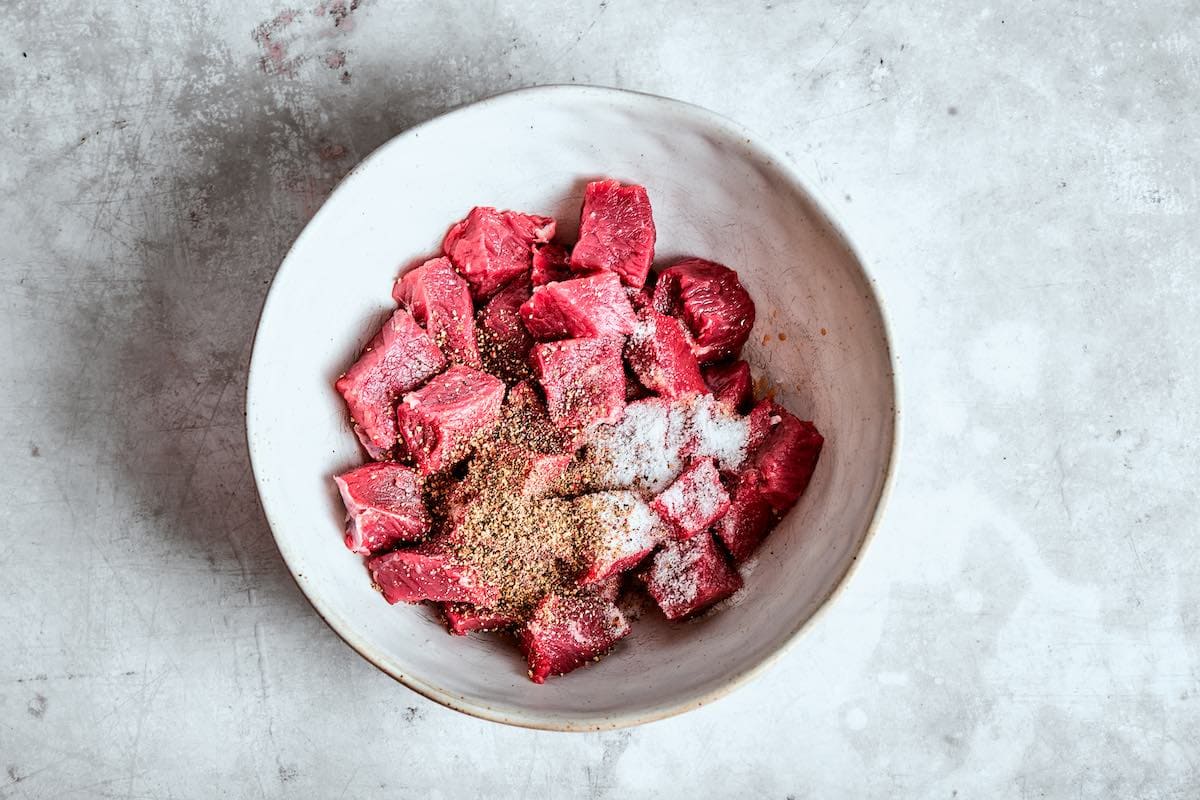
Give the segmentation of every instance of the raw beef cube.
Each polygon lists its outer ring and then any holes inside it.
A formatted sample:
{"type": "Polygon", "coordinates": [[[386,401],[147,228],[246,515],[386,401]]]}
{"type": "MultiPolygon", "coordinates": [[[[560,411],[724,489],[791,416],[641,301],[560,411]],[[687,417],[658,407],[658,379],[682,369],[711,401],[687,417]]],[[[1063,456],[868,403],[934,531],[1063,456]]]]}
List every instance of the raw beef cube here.
{"type": "Polygon", "coordinates": [[[756,404],[751,411],[747,418],[749,423],[749,434],[747,442],[747,453],[753,453],[763,443],[772,429],[781,422],[786,410],[768,397],[756,404]]]}
{"type": "Polygon", "coordinates": [[[737,475],[730,509],[714,526],[714,530],[736,563],[742,563],[752,555],[775,524],[776,518],[770,505],[763,496],[761,488],[762,477],[755,469],[746,469],[737,475]]]}
{"type": "Polygon", "coordinates": [[[538,340],[603,336],[620,336],[633,332],[636,320],[633,310],[616,274],[608,272],[600,272],[593,275],[548,284],[535,288],[530,298],[520,308],[521,317],[530,333],[538,340]]]}
{"type": "Polygon", "coordinates": [[[708,388],[703,379],[686,331],[681,321],[647,307],[637,314],[637,323],[625,346],[625,357],[642,384],[652,391],[672,399],[685,396],[707,393],[708,388]]]}
{"type": "Polygon", "coordinates": [[[710,535],[705,533],[683,541],[669,540],[654,557],[644,576],[647,592],[653,597],[669,620],[678,620],[693,615],[730,596],[744,585],[740,574],[730,566],[710,535]]]}
{"type": "Polygon", "coordinates": [[[534,244],[550,242],[555,230],[555,221],[550,218],[485,207],[475,207],[467,217],[450,228],[443,241],[443,250],[455,267],[471,286],[474,298],[480,301],[488,299],[513,278],[530,271],[534,244]]]}
{"type": "Polygon", "coordinates": [[[503,382],[489,374],[457,364],[432,380],[422,388],[404,396],[396,411],[397,424],[408,456],[413,460],[422,476],[437,472],[452,465],[467,453],[475,438],[494,429],[498,421],[505,390],[503,382]]]}
{"type": "Polygon", "coordinates": [[[660,518],[669,524],[676,538],[687,539],[706,529],[730,509],[730,498],[722,483],[713,458],[704,458],[692,462],[675,480],[668,489],[657,496],[651,503],[651,507],[660,518]]]}
{"type": "Polygon", "coordinates": [[[578,579],[581,585],[603,581],[636,566],[668,535],[667,530],[657,515],[636,492],[627,491],[593,493],[576,499],[576,505],[589,533],[584,549],[585,565],[578,579]]]}
{"type": "Polygon", "coordinates": [[[571,254],[571,268],[575,273],[600,269],[616,272],[625,284],[639,288],[645,283],[654,255],[655,230],[650,203],[645,189],[637,185],[623,185],[612,179],[587,184],[581,215],[579,238],[571,254]]]}
{"type": "Polygon", "coordinates": [[[658,276],[652,302],[659,312],[682,318],[691,334],[695,353],[700,363],[704,364],[736,357],[747,340],[755,320],[755,310],[753,302],[734,271],[717,263],[695,258],[682,261],[662,271],[658,276]]]}
{"type": "Polygon", "coordinates": [[[532,259],[531,278],[533,285],[537,286],[552,282],[567,280],[573,276],[569,268],[569,255],[563,247],[550,243],[535,249],[532,259]]]}
{"type": "Polygon", "coordinates": [[[611,601],[595,595],[563,596],[550,594],[539,603],[532,616],[519,632],[519,639],[529,665],[529,678],[540,685],[548,676],[565,674],[604,655],[621,639],[631,632],[630,626],[620,611],[611,601]]]}
{"type": "Polygon", "coordinates": [[[475,569],[456,558],[450,546],[440,542],[430,542],[409,550],[396,550],[370,559],[367,564],[373,580],[389,603],[407,602],[411,603],[426,600],[467,603],[484,606],[495,603],[500,595],[498,588],[484,584],[475,569]]]}
{"type": "Polygon", "coordinates": [[[345,541],[348,548],[359,554],[368,555],[402,542],[421,538],[430,530],[431,520],[422,499],[420,480],[410,468],[391,462],[377,462],[363,465],[334,479],[347,510],[347,525],[345,541]]]}
{"type": "Polygon", "coordinates": [[[744,413],[752,399],[752,376],[749,364],[741,359],[733,362],[708,366],[703,371],[704,379],[716,398],[729,404],[731,408],[744,413]]]}
{"type": "Polygon", "coordinates": [[[477,455],[471,467],[472,480],[479,474],[481,480],[486,480],[494,484],[502,482],[506,490],[528,498],[542,497],[550,492],[571,462],[571,455],[567,453],[542,453],[517,444],[502,441],[491,443],[477,455]]]}
{"type": "Polygon", "coordinates": [[[474,319],[474,309],[468,284],[454,269],[447,258],[435,258],[403,274],[397,281],[393,289],[393,298],[408,309],[416,321],[423,326],[449,361],[479,368],[481,364],[476,342],[474,319]]]}
{"type": "Polygon", "coordinates": [[[439,607],[450,633],[456,635],[465,635],[471,632],[501,630],[514,626],[521,620],[512,613],[461,603],[441,603],[439,607]]]}
{"type": "Polygon", "coordinates": [[[509,382],[514,383],[529,377],[528,355],[534,341],[524,324],[519,313],[520,308],[530,297],[532,288],[527,277],[519,276],[504,287],[488,301],[479,313],[477,335],[485,369],[509,382]]]}
{"type": "Polygon", "coordinates": [[[406,310],[397,310],[369,343],[355,363],[334,385],[346,401],[358,435],[371,457],[378,460],[386,457],[398,441],[395,417],[396,400],[403,394],[412,390],[445,367],[446,359],[428,335],[406,310]]]}
{"type": "Polygon", "coordinates": [[[571,339],[535,345],[531,355],[534,371],[545,392],[547,408],[551,419],[559,429],[575,434],[597,423],[612,423],[620,418],[624,405],[625,390],[623,365],[621,359],[622,339],[609,337],[571,339]]]}
{"type": "Polygon", "coordinates": [[[439,529],[453,531],[463,524],[471,507],[479,497],[480,488],[475,481],[470,480],[470,472],[466,480],[455,479],[450,473],[443,473],[433,479],[445,476],[448,488],[441,492],[430,495],[426,506],[438,517],[439,529]]]}
{"type": "Polygon", "coordinates": [[[768,421],[771,427],[749,460],[749,465],[757,470],[762,476],[762,495],[777,513],[783,514],[795,504],[807,486],[815,469],[823,444],[823,437],[811,422],[800,420],[780,406],[774,405],[768,421]]]}

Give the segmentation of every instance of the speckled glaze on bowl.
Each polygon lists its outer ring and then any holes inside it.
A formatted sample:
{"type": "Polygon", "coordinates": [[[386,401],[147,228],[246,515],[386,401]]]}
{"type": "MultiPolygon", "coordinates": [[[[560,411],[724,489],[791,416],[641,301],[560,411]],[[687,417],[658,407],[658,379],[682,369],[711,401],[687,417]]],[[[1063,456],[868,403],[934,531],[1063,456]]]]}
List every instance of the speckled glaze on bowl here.
{"type": "Polygon", "coordinates": [[[843,583],[877,521],[893,464],[898,416],[892,359],[886,326],[874,289],[853,249],[788,161],[736,124],[701,108],[656,96],[592,87],[550,86],[508,93],[448,113],[395,137],[351,172],[303,231],[277,272],[260,319],[248,378],[247,425],[249,449],[263,507],[285,562],[315,609],[346,642],[386,673],[438,703],[489,720],[543,729],[594,730],[641,724],[708,704],[748,680],[780,654],[843,583]],[[818,425],[827,442],[808,492],[764,545],[740,603],[694,622],[671,627],[651,610],[612,655],[595,665],[538,687],[528,680],[522,658],[510,643],[491,636],[450,637],[425,607],[389,607],[371,587],[361,559],[342,545],[343,511],[330,477],[364,459],[332,385],[392,306],[389,291],[398,270],[436,251],[445,228],[477,204],[555,215],[565,241],[573,240],[584,183],[602,175],[646,185],[656,214],[658,264],[695,254],[736,268],[756,302],[759,320],[745,354],[758,376],[768,376],[787,408],[818,425]]]}

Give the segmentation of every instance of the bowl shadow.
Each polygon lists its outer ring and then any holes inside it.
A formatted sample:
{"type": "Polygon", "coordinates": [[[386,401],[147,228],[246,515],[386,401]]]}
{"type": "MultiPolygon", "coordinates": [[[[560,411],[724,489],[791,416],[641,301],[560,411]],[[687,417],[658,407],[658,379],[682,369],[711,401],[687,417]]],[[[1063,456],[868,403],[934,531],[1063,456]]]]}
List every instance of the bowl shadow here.
{"type": "MultiPolygon", "coordinates": [[[[202,583],[217,593],[197,600],[225,607],[271,605],[309,609],[277,550],[257,496],[244,435],[246,372],[259,314],[275,272],[296,237],[341,179],[360,161],[396,134],[451,107],[429,102],[430,92],[414,87],[400,96],[382,96],[331,123],[284,108],[268,115],[244,117],[234,126],[194,126],[185,136],[180,162],[188,166],[174,173],[155,213],[148,213],[138,240],[140,264],[128,267],[139,289],[127,299],[129,317],[139,320],[114,339],[91,343],[90,356],[110,382],[109,391],[119,399],[112,424],[115,469],[125,501],[135,518],[148,519],[161,534],[165,555],[189,559],[215,577],[202,583]]],[[[508,87],[480,85],[459,98],[466,103],[508,87]]]]}

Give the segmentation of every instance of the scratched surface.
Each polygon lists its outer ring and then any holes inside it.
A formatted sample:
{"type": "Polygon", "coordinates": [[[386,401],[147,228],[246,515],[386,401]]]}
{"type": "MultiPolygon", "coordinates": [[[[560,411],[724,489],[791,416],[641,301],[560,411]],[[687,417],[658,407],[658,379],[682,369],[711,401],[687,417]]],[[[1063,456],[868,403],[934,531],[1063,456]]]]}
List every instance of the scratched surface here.
{"type": "Polygon", "coordinates": [[[1200,9],[1195,2],[928,2],[706,3],[588,2],[331,4],[14,2],[0,31],[0,521],[0,798],[136,797],[704,797],[724,789],[761,797],[1194,797],[1200,782],[1200,577],[1197,526],[1200,152],[1200,9]],[[872,262],[893,321],[904,381],[905,451],[890,513],[851,588],[778,667],[750,687],[702,711],[632,731],[572,736],[520,731],[477,721],[434,706],[372,669],[323,626],[290,582],[257,507],[241,432],[244,371],[257,312],[278,260],[339,177],[397,131],[463,102],[526,84],[573,81],[637,88],[698,102],[739,119],[787,151],[818,184],[872,262]]]}

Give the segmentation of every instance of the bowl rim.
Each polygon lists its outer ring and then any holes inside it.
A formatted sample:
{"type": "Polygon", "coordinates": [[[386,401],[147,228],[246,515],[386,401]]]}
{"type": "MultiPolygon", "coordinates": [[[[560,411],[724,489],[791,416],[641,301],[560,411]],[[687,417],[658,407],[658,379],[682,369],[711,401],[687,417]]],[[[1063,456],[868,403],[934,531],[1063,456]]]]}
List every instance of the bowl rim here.
{"type": "Polygon", "coordinates": [[[252,343],[244,402],[246,441],[259,504],[290,575],[314,611],[331,630],[363,658],[401,684],[440,705],[479,719],[528,729],[571,732],[602,731],[632,727],[676,716],[712,703],[750,682],[778,662],[845,588],[855,573],[880,524],[894,484],[901,437],[901,403],[898,356],[892,343],[891,327],[877,284],[860,249],[853,244],[831,210],[826,198],[786,155],[735,120],[701,106],[681,100],[645,92],[594,85],[572,84],[544,84],[510,90],[456,107],[406,129],[386,141],[355,166],[341,180],[297,236],[277,268],[259,314],[252,343]],[[768,161],[803,191],[813,209],[839,244],[855,259],[879,314],[881,334],[890,369],[892,400],[892,436],[887,445],[886,464],[872,514],[861,542],[844,571],[808,617],[797,624],[781,645],[756,663],[729,675],[719,686],[699,696],[669,706],[614,714],[578,722],[534,713],[495,709],[388,666],[373,644],[332,621],[319,596],[309,592],[307,581],[294,568],[291,547],[276,532],[277,524],[264,501],[251,410],[256,385],[255,374],[263,316],[277,299],[279,278],[288,261],[313,228],[312,222],[328,209],[329,201],[345,188],[353,177],[371,167],[392,146],[419,135],[422,130],[449,117],[464,117],[526,95],[578,96],[671,107],[673,111],[739,140],[754,155],[768,161]]]}

